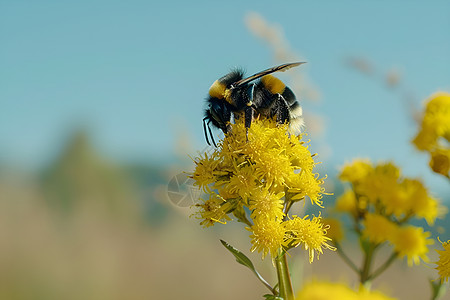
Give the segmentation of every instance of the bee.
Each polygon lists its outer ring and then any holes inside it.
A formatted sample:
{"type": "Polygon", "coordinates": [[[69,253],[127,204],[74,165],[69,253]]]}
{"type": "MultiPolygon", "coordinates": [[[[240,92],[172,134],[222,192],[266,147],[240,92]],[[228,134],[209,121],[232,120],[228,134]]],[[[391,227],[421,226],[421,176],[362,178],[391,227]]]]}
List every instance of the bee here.
{"type": "Polygon", "coordinates": [[[303,125],[302,110],[292,90],[288,87],[280,80],[270,74],[276,72],[283,72],[289,69],[303,64],[305,62],[296,62],[281,65],[267,69],[245,78],[242,70],[236,69],[215,81],[210,87],[207,102],[208,106],[205,111],[205,116],[203,119],[203,127],[206,140],[209,146],[208,132],[215,147],[216,146],[210,126],[220,129],[226,134],[230,129],[229,124],[238,118],[243,116],[245,119],[245,127],[248,129],[255,118],[275,118],[278,124],[288,123],[290,132],[297,134],[303,125]]]}

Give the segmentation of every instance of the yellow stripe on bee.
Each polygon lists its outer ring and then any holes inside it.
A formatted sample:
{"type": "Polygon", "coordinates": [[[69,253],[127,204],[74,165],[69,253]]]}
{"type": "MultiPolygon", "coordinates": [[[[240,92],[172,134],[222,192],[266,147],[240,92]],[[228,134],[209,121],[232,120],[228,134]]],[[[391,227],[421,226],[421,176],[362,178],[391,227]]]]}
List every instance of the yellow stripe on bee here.
{"type": "Polygon", "coordinates": [[[266,75],[261,78],[261,81],[266,88],[273,94],[282,94],[286,86],[285,85],[282,81],[275,77],[271,75],[266,75]]]}
{"type": "Polygon", "coordinates": [[[227,102],[232,103],[231,100],[231,90],[226,88],[226,86],[222,83],[217,80],[211,85],[211,86],[209,90],[209,95],[214,98],[223,99],[225,99],[227,102]]]}
{"type": "Polygon", "coordinates": [[[223,83],[220,83],[217,79],[211,86],[209,90],[209,95],[214,98],[222,99],[225,97],[225,93],[226,87],[223,83]]]}

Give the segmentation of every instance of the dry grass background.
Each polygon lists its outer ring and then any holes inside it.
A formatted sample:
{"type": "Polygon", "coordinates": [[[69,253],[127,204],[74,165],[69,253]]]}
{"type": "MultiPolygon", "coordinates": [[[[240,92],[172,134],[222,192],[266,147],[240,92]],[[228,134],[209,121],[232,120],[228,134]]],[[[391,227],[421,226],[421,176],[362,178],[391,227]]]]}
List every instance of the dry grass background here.
{"type": "MultiPolygon", "coordinates": [[[[197,221],[186,216],[187,209],[172,206],[167,198],[157,200],[167,204],[167,209],[171,211],[163,222],[156,226],[150,226],[139,211],[131,209],[123,215],[104,208],[104,203],[93,198],[88,202],[79,201],[70,212],[48,204],[43,187],[32,180],[23,178],[7,179],[3,176],[0,185],[0,299],[248,299],[260,299],[265,290],[248,270],[237,264],[232,257],[219,243],[219,238],[225,239],[246,253],[250,247],[248,237],[240,224],[205,230],[198,226],[197,221]]],[[[429,291],[426,281],[427,275],[433,274],[433,270],[423,266],[410,269],[398,262],[375,282],[374,286],[400,299],[428,299],[429,291]]],[[[325,279],[355,284],[355,277],[334,252],[328,251],[312,264],[307,263],[306,252],[299,249],[292,259],[291,272],[298,288],[303,280],[325,279]]],[[[264,275],[274,282],[271,263],[261,261],[258,254],[250,256],[264,275]]],[[[123,205],[138,206],[138,199],[126,198],[123,205]]]]}

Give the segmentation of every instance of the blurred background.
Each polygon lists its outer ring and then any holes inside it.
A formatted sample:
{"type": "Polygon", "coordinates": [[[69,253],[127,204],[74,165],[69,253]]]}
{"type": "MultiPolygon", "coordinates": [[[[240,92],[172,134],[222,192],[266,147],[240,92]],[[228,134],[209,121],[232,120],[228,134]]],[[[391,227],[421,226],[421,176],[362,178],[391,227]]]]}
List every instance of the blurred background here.
{"type": "MultiPolygon", "coordinates": [[[[448,206],[450,191],[448,181],[429,171],[428,156],[415,150],[410,142],[418,129],[417,121],[424,100],[437,91],[450,91],[450,2],[446,1],[320,1],[246,1],[189,1],[31,1],[4,1],[0,6],[0,299],[201,299],[260,298],[265,289],[249,272],[236,263],[219,242],[220,237],[248,254],[250,247],[248,235],[239,223],[202,230],[189,207],[198,196],[184,173],[193,170],[192,157],[209,150],[203,136],[202,119],[209,85],[235,67],[242,67],[249,75],[278,64],[295,61],[307,61],[306,65],[277,75],[293,89],[302,103],[311,152],[317,153],[318,171],[323,176],[327,173],[327,191],[336,194],[323,199],[332,203],[342,189],[335,177],[340,166],[359,156],[375,161],[391,160],[401,167],[404,175],[421,178],[429,189],[448,206]]],[[[398,263],[376,282],[374,286],[393,296],[405,299],[424,299],[430,297],[425,274],[434,274],[431,267],[416,267],[411,270],[398,263]],[[412,284],[423,285],[421,289],[408,289],[412,284]]],[[[355,283],[356,278],[334,253],[328,251],[310,266],[300,248],[291,267],[297,286],[310,277],[355,283]]],[[[249,254],[266,277],[274,280],[270,261],[261,261],[258,254],[249,254]]],[[[450,228],[448,221],[440,219],[435,227],[450,228]]],[[[441,240],[447,240],[449,236],[441,231],[441,240]]]]}

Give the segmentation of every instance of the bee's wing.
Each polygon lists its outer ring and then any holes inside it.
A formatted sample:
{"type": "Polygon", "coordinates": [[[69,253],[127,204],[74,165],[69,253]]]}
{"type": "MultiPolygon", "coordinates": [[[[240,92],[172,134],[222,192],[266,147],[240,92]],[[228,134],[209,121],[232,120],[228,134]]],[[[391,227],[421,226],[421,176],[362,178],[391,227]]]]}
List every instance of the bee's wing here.
{"type": "Polygon", "coordinates": [[[289,63],[270,68],[255,74],[249,77],[240,80],[234,83],[233,86],[237,87],[252,81],[269,74],[276,72],[283,72],[289,69],[300,65],[305,63],[307,62],[296,62],[294,63],[289,63]]]}

